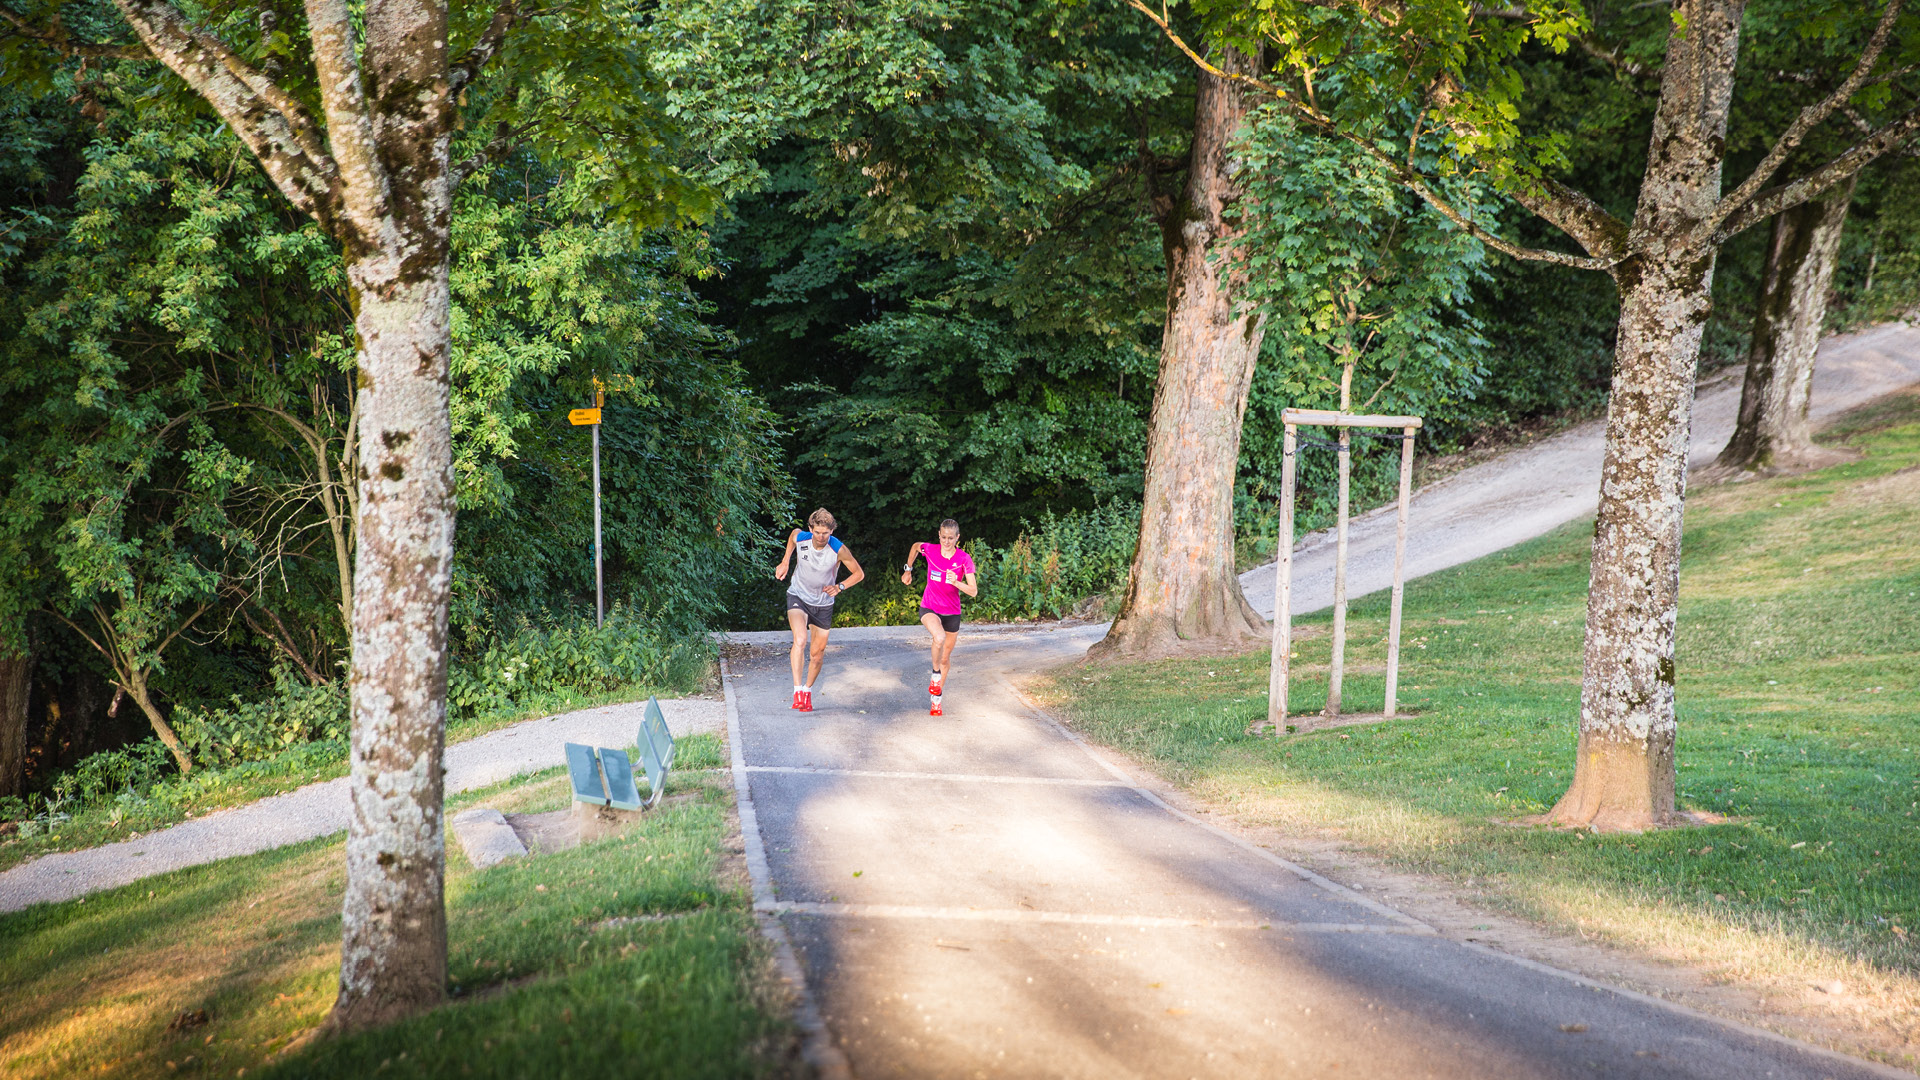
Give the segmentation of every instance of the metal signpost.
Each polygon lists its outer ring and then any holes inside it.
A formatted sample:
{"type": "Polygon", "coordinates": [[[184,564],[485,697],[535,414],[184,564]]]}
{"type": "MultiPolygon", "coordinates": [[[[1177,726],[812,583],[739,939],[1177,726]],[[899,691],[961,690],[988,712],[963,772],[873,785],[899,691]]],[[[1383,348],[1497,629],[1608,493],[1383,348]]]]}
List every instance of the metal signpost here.
{"type": "Polygon", "coordinates": [[[604,390],[597,376],[594,380],[595,404],[592,408],[576,409],[569,411],[569,422],[576,426],[589,425],[592,430],[593,541],[593,551],[596,594],[595,603],[597,628],[603,625],[604,609],[602,542],[599,426],[604,402],[604,390]]]}
{"type": "Polygon", "coordinates": [[[1291,582],[1298,429],[1300,425],[1339,428],[1339,505],[1336,539],[1335,605],[1327,716],[1338,715],[1344,664],[1350,429],[1370,427],[1400,428],[1398,437],[1401,449],[1397,526],[1389,630],[1384,716],[1394,717],[1397,705],[1398,655],[1404,582],[1403,575],[1415,432],[1423,425],[1422,418],[1409,416],[1354,415],[1332,410],[1283,409],[1284,445],[1275,598],[1274,632],[1270,670],[1268,723],[1279,734],[1287,733],[1287,698],[1292,639],[1291,616],[1291,582]]]}

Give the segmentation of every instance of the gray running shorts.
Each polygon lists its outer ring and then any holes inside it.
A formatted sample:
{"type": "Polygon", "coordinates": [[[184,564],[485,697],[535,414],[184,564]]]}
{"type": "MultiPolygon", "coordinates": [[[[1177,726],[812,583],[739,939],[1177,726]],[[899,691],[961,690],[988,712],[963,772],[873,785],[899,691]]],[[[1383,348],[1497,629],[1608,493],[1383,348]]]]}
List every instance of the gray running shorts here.
{"type": "Polygon", "coordinates": [[[824,630],[830,630],[834,614],[833,604],[821,605],[808,604],[796,594],[789,592],[787,596],[787,611],[799,610],[805,613],[807,624],[824,630]]]}

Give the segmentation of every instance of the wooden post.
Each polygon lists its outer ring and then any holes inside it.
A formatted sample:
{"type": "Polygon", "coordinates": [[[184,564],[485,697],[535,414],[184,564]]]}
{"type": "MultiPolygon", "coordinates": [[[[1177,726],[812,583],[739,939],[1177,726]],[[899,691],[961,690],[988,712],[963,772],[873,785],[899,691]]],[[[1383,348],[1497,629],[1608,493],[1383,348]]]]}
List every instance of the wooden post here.
{"type": "Polygon", "coordinates": [[[1404,557],[1407,538],[1415,428],[1406,426],[1402,431],[1402,439],[1393,582],[1392,586],[1384,712],[1385,717],[1394,717],[1397,711],[1398,667],[1404,585],[1404,557]]]}
{"type": "MultiPolygon", "coordinates": [[[[1385,715],[1392,716],[1396,711],[1399,626],[1403,592],[1404,554],[1410,498],[1413,433],[1424,425],[1421,417],[1349,414],[1343,411],[1288,408],[1281,413],[1285,431],[1280,548],[1276,562],[1276,601],[1273,655],[1270,665],[1269,721],[1284,733],[1287,716],[1287,680],[1291,650],[1291,561],[1298,425],[1339,428],[1339,470],[1340,488],[1331,673],[1325,717],[1339,716],[1344,655],[1350,478],[1350,428],[1357,427],[1400,428],[1403,434],[1401,469],[1385,715]]],[[[1296,728],[1303,732],[1317,726],[1304,720],[1296,728]]]]}
{"type": "Polygon", "coordinates": [[[1270,673],[1268,721],[1281,736],[1286,733],[1291,645],[1291,553],[1293,545],[1296,474],[1296,426],[1290,423],[1284,426],[1284,446],[1276,569],[1274,626],[1270,673]]]}
{"type": "Polygon", "coordinates": [[[1344,669],[1344,648],[1346,641],[1348,534],[1350,503],[1350,428],[1344,425],[1339,428],[1337,456],[1339,486],[1331,656],[1328,691],[1323,716],[1334,717],[1340,716],[1344,669]]]}

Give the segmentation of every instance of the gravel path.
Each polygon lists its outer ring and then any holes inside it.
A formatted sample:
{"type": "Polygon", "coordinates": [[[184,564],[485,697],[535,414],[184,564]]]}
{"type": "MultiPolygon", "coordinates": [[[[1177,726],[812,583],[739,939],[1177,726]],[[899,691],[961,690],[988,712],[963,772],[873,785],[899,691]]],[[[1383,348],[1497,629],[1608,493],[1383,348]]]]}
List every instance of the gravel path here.
{"type": "MultiPolygon", "coordinates": [[[[1598,496],[1605,423],[1597,419],[1461,472],[1417,492],[1410,505],[1406,576],[1409,580],[1476,559],[1532,538],[1594,512],[1598,496]]],[[[1829,338],[1821,345],[1810,408],[1815,424],[1920,380],[1920,328],[1896,323],[1829,338]]],[[[1390,505],[1351,520],[1349,527],[1349,596],[1355,598],[1391,586],[1396,510],[1390,505]]],[[[1740,373],[1735,371],[1701,387],[1694,413],[1693,463],[1696,468],[1713,461],[1733,433],[1740,394],[1740,373]]],[[[1296,544],[1292,582],[1294,614],[1310,613],[1332,605],[1335,541],[1330,530],[1308,535],[1296,544]]],[[[1274,613],[1275,567],[1270,563],[1240,575],[1249,602],[1269,619],[1274,613]]]]}
{"type": "MultiPolygon", "coordinates": [[[[138,838],[84,850],[46,855],[0,873],[0,912],[18,910],[34,904],[68,900],[169,871],[269,849],[343,831],[348,823],[347,778],[338,778],[201,817],[138,838]]],[[[614,747],[632,746],[646,705],[644,701],[589,709],[524,722],[448,747],[446,789],[449,795],[564,764],[563,743],[572,742],[614,747]]],[[[676,738],[696,733],[716,733],[725,730],[725,704],[715,700],[671,699],[660,703],[676,738]]]]}

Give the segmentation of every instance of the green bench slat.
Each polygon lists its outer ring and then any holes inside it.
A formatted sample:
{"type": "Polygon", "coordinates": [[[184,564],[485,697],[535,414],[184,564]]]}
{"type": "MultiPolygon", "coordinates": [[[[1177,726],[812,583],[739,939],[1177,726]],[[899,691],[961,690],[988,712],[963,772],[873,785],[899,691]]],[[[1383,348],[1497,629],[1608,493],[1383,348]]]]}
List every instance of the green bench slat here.
{"type": "Polygon", "coordinates": [[[610,799],[608,805],[621,810],[641,810],[644,805],[637,790],[629,757],[624,751],[602,748],[598,751],[600,762],[604,768],[610,799]]]}
{"type": "Polygon", "coordinates": [[[601,779],[598,756],[592,748],[581,744],[567,743],[564,748],[575,801],[584,802],[596,805],[608,805],[609,801],[601,779]]]}

